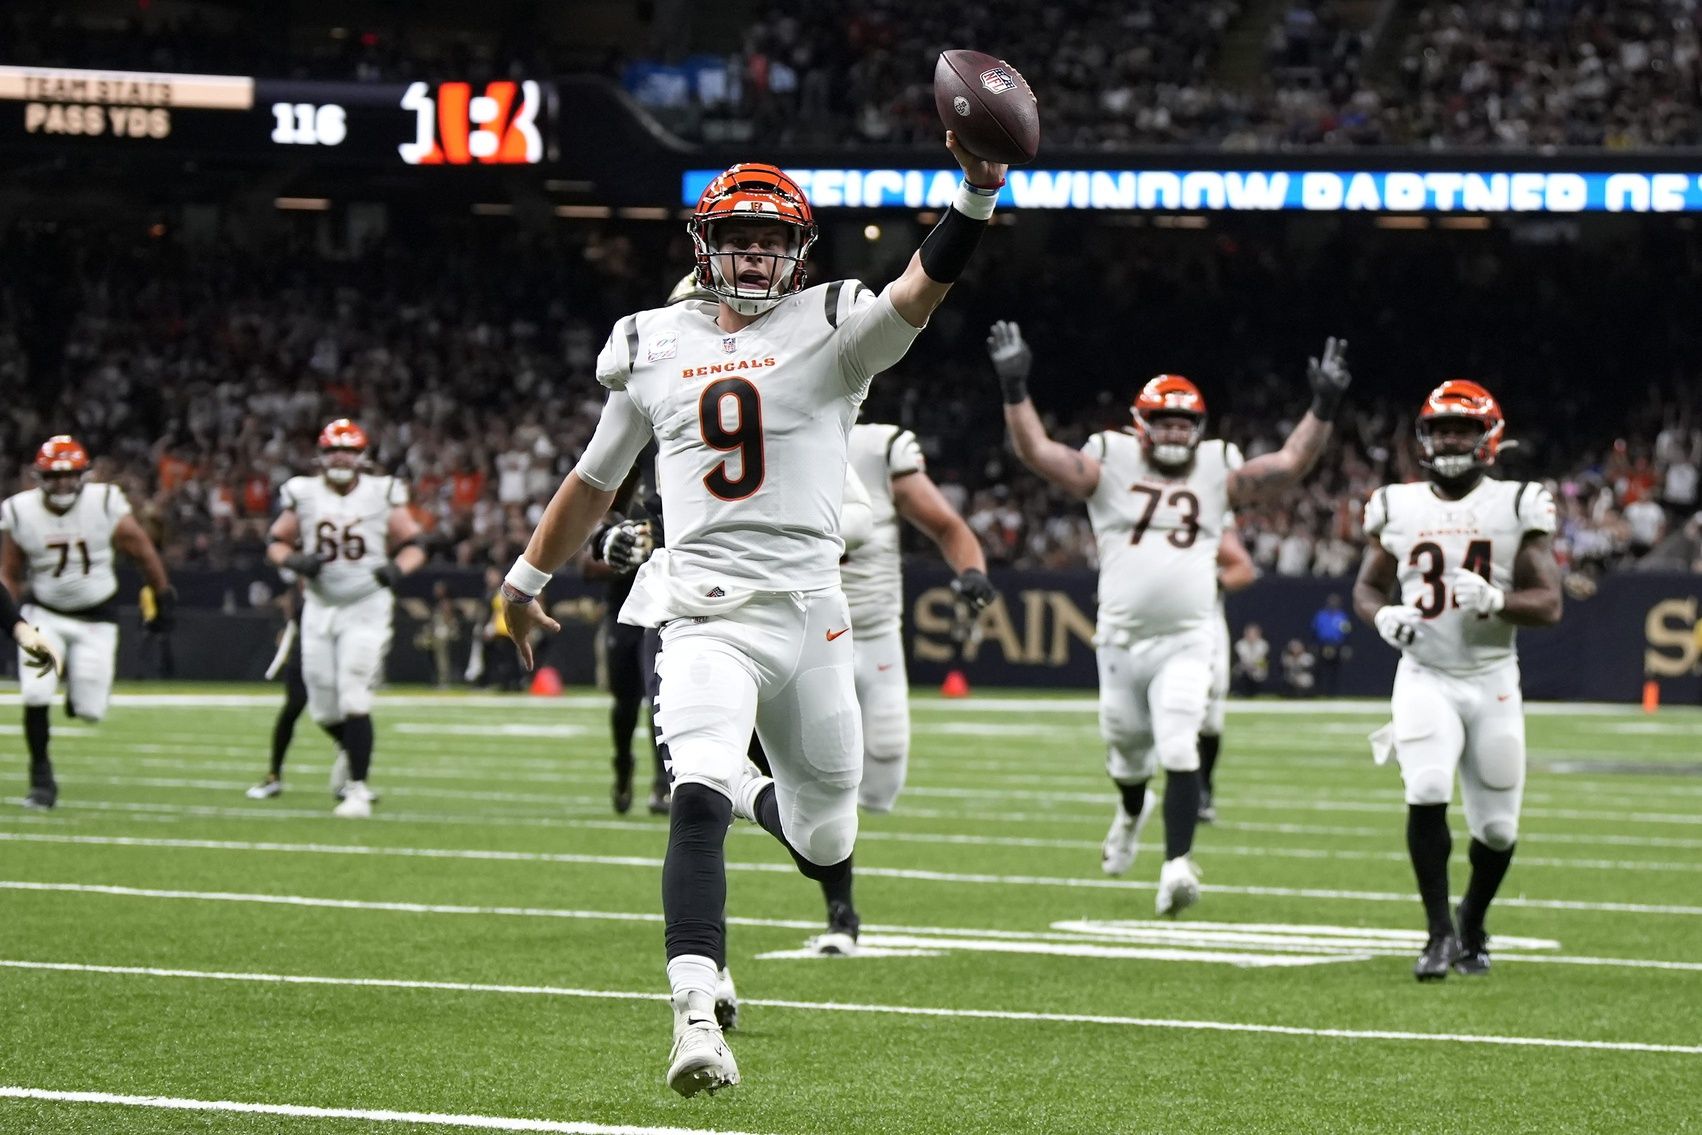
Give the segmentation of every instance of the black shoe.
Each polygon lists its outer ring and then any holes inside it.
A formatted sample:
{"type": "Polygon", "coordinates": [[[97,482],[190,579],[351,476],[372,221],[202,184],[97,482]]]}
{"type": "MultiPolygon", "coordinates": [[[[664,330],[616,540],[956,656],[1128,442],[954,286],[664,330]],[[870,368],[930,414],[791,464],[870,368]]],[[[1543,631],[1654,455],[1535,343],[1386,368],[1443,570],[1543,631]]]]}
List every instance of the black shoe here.
{"type": "Polygon", "coordinates": [[[612,801],[615,812],[622,815],[628,813],[632,804],[632,792],[630,784],[623,784],[617,783],[612,790],[612,801]]]}
{"type": "Polygon", "coordinates": [[[1209,790],[1202,790],[1197,817],[1198,823],[1211,824],[1215,823],[1217,816],[1213,803],[1212,794],[1209,790]]]}
{"type": "Polygon", "coordinates": [[[810,941],[809,948],[820,956],[847,956],[855,954],[860,925],[860,918],[849,904],[841,902],[830,902],[828,912],[828,924],[826,932],[810,941]]]}
{"type": "Polygon", "coordinates": [[[48,787],[32,787],[27,794],[20,802],[23,807],[32,809],[49,810],[56,806],[56,786],[48,787]]]}
{"type": "Polygon", "coordinates": [[[1447,977],[1450,966],[1461,950],[1459,938],[1451,930],[1445,934],[1431,934],[1422,953],[1413,966],[1414,977],[1421,982],[1442,980],[1447,977]]]}
{"type": "Polygon", "coordinates": [[[670,813],[671,807],[671,792],[666,787],[658,786],[653,788],[650,794],[647,805],[649,813],[653,815],[666,815],[670,813]]]}
{"type": "Polygon", "coordinates": [[[1491,966],[1489,946],[1490,937],[1480,921],[1468,918],[1462,911],[1459,920],[1459,945],[1452,963],[1454,971],[1465,976],[1483,976],[1489,973],[1491,966]]]}

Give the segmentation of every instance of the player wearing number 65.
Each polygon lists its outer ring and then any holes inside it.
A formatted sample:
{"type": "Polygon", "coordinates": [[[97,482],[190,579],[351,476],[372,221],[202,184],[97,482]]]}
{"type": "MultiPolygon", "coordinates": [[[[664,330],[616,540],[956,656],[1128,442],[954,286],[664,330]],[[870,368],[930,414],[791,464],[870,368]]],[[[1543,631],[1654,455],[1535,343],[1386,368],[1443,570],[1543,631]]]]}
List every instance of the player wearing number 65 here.
{"type": "Polygon", "coordinates": [[[1107,769],[1121,796],[1102,849],[1102,869],[1113,876],[1131,867],[1143,822],[1156,806],[1147,785],[1161,766],[1165,771],[1164,815],[1166,854],[1156,896],[1157,913],[1174,915],[1197,901],[1201,884],[1191,854],[1201,797],[1199,735],[1207,714],[1213,667],[1217,589],[1216,565],[1227,512],[1298,484],[1322,454],[1350,380],[1345,341],[1331,339],[1308,367],[1313,403],[1280,450],[1245,461],[1234,445],[1206,439],[1206,404],[1195,384],[1179,375],[1160,375],[1145,384],[1131,403],[1132,428],[1095,434],[1080,451],[1049,439],[1026,389],[1032,356],[1015,323],[994,324],[987,346],[1002,388],[1006,423],[1015,453],[1025,466],[1087,504],[1099,557],[1097,643],[1101,735],[1107,747],[1107,769]]]}
{"type": "Polygon", "coordinates": [[[973,157],[948,132],[946,143],[965,175],[954,201],[898,278],[877,295],[855,280],[806,287],[807,259],[818,235],[808,200],[793,179],[769,164],[735,164],[707,185],[689,222],[697,284],[715,297],[641,312],[618,320],[597,362],[597,380],[610,391],[595,436],[554,497],[503,588],[509,631],[529,667],[531,628],[557,629],[535,599],[549,579],[596,527],[636,456],[652,437],[668,540],[642,567],[619,619],[661,629],[655,721],[668,748],[674,787],[663,889],[666,952],[675,1018],[666,1082],[684,1096],[737,1083],[739,1074],[714,1015],[726,888],[723,843],[732,817],[755,821],[786,844],[804,874],[821,882],[850,871],[863,753],[847,602],[840,588],[840,524],[850,432],[873,376],[898,362],[969,262],[990,216],[1007,167],[973,157]],[[773,780],[756,772],[745,756],[753,725],[772,764],[773,780]]]}
{"type": "Polygon", "coordinates": [[[269,532],[268,561],[303,578],[306,590],[300,621],[302,671],[310,716],[335,737],[348,760],[348,780],[333,814],[348,818],[369,818],[374,798],[366,783],[373,752],[372,693],[382,678],[391,636],[395,585],[425,561],[418,524],[407,510],[407,488],[393,478],[361,471],[368,435],[350,419],[338,419],[326,425],[318,437],[320,475],[291,477],[281,489],[282,510],[269,532]]]}
{"type": "Polygon", "coordinates": [[[1408,808],[1407,841],[1429,927],[1429,940],[1413,970],[1420,981],[1486,973],[1490,964],[1484,916],[1511,862],[1521,808],[1526,753],[1515,627],[1553,625],[1563,610],[1560,576],[1550,539],[1557,526],[1555,502],[1539,484],[1490,478],[1506,425],[1496,399],[1476,382],[1454,380],[1436,387],[1421,408],[1416,428],[1427,480],[1377,488],[1366,504],[1364,526],[1369,544],[1354,591],[1354,609],[1402,654],[1392,694],[1392,724],[1372,735],[1374,754],[1380,764],[1393,752],[1403,777],[1408,808]],[[1449,909],[1448,861],[1452,845],[1446,815],[1457,769],[1469,832],[1471,876],[1455,920],[1449,909]]]}
{"type": "Polygon", "coordinates": [[[170,630],[175,598],[155,547],[134,516],[122,490],[115,485],[89,481],[90,459],[85,447],[69,435],[57,435],[40,445],[33,464],[38,487],[17,493],[0,504],[0,584],[20,599],[25,637],[18,639],[24,730],[30,758],[30,789],[22,802],[27,808],[54,808],[59,793],[49,753],[51,704],[61,678],[58,665],[41,665],[42,652],[66,664],[66,714],[96,723],[104,717],[110,700],[118,639],[115,549],[133,559],[156,599],[145,628],[162,634],[170,630]]]}

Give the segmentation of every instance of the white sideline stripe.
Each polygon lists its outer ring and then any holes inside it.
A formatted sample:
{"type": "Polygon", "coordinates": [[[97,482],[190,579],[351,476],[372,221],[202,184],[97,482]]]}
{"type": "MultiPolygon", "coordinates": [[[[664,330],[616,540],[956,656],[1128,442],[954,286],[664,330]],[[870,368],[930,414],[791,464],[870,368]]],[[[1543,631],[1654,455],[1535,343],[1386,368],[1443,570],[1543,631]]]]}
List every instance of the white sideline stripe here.
{"type": "MultiPolygon", "coordinates": [[[[63,1091],[0,1085],[0,1098],[25,1099],[51,1102],[104,1104],[178,1111],[259,1114],[301,1118],[340,1119],[519,1132],[547,1132],[562,1135],[711,1135],[721,1129],[640,1126],[471,1115],[365,1109],[353,1109],[153,1096],[141,1096],[85,1091],[63,1091]]],[[[723,1135],[741,1135],[745,1133],[728,1132],[723,1135]]]]}
{"type": "MultiPolygon", "coordinates": [[[[662,859],[642,856],[606,856],[471,849],[454,849],[195,839],[65,835],[29,832],[0,832],[0,842],[25,842],[202,850],[223,850],[307,854],[552,863],[661,869],[662,859]]],[[[1094,878],[958,873],[914,869],[859,867],[859,876],[969,885],[1028,886],[1115,890],[1157,890],[1155,882],[1094,878]]],[[[1510,896],[1497,898],[1498,905],[1554,910],[1702,917],[1702,906],[1575,901],[1510,896]]],[[[1410,903],[1411,893],[1244,885],[1210,885],[1204,890],[1225,895],[1410,903]]],[[[796,870],[791,864],[727,862],[727,871],[791,874],[796,870]]]]}
{"type": "MultiPolygon", "coordinates": [[[[1106,1025],[1139,1028],[1261,1034],[1353,1040],[1383,1040],[1482,1044],[1501,1046],[1702,1055],[1702,1046],[1483,1034],[1427,1033],[1393,1030],[1360,1030],[1110,1015],[944,1008],[879,1004],[741,998],[741,1004],[816,1012],[844,1012],[960,1019],[1106,1025]]],[[[244,982],[490,993],[614,1000],[664,1001],[669,994],[558,987],[257,973],[244,973],[8,960],[0,960],[0,968],[244,982]]]]}

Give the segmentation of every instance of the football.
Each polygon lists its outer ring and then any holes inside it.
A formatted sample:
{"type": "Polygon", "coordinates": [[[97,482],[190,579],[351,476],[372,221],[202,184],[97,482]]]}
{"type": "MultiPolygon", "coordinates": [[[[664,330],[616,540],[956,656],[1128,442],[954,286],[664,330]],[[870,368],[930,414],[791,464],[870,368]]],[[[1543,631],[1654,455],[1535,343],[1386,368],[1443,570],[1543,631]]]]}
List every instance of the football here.
{"type": "Polygon", "coordinates": [[[1039,143],[1040,131],[1036,98],[1023,76],[1006,62],[984,53],[960,49],[943,52],[937,62],[933,85],[937,111],[944,126],[955,132],[962,146],[984,160],[1008,164],[1023,164],[1035,159],[1039,143]]]}

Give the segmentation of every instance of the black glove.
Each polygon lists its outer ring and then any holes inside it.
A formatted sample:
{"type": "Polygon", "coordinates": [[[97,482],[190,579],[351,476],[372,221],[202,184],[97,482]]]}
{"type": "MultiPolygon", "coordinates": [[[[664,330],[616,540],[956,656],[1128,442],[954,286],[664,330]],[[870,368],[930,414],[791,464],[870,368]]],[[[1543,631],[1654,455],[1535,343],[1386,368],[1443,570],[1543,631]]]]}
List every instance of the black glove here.
{"type": "Polygon", "coordinates": [[[650,557],[655,547],[648,524],[642,521],[626,520],[612,526],[605,535],[602,545],[602,557],[613,570],[623,573],[635,571],[650,557]]]}
{"type": "Polygon", "coordinates": [[[144,624],[144,630],[150,633],[163,635],[171,632],[175,626],[175,609],[177,596],[174,588],[168,587],[155,593],[154,600],[155,604],[153,618],[144,624]]]}
{"type": "Polygon", "coordinates": [[[999,380],[1005,403],[1014,405],[1028,399],[1026,383],[1032,364],[1032,352],[1021,336],[1020,328],[1015,322],[1001,321],[993,324],[986,342],[990,357],[999,380]]]}
{"type": "Polygon", "coordinates": [[[380,584],[393,591],[397,589],[405,574],[395,561],[391,560],[373,569],[373,575],[380,584]]]}
{"type": "Polygon", "coordinates": [[[972,615],[979,612],[993,602],[998,596],[998,592],[984,573],[975,569],[967,569],[952,581],[951,588],[958,601],[966,605],[972,615]]]}
{"type": "Polygon", "coordinates": [[[1332,422],[1351,382],[1351,376],[1346,363],[1347,340],[1332,337],[1327,340],[1322,359],[1315,357],[1308,360],[1308,379],[1313,392],[1312,414],[1321,421],[1332,422]]]}
{"type": "Polygon", "coordinates": [[[322,569],[323,563],[317,556],[304,552],[296,552],[291,554],[286,558],[281,566],[290,570],[303,579],[315,579],[322,569]]]}

